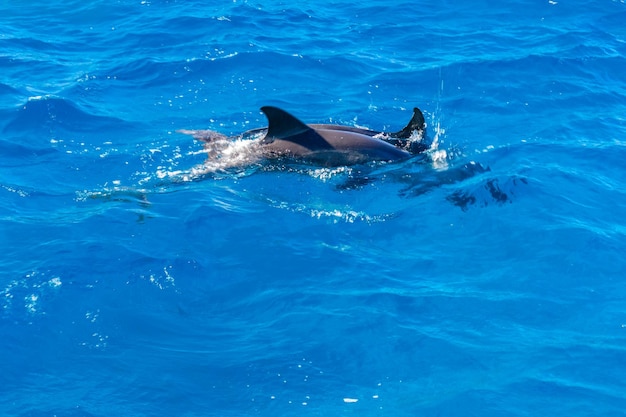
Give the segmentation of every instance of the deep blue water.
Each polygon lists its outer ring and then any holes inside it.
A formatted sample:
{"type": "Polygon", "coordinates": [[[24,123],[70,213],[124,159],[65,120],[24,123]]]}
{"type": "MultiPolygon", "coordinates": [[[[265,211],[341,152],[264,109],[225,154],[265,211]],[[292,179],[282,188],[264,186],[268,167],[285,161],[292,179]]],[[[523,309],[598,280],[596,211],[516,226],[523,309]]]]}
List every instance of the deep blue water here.
{"type": "Polygon", "coordinates": [[[623,1],[448,2],[391,0],[254,2],[147,1],[66,1],[0,2],[0,415],[19,416],[623,416],[626,403],[626,9],[623,1]],[[258,165],[219,169],[207,167],[202,146],[177,129],[214,129],[230,136],[266,124],[260,105],[281,106],[307,122],[365,126],[377,130],[399,130],[417,105],[425,112],[432,147],[425,156],[398,163],[331,169],[296,164],[258,165]],[[348,187],[362,169],[372,181],[348,187]]]}

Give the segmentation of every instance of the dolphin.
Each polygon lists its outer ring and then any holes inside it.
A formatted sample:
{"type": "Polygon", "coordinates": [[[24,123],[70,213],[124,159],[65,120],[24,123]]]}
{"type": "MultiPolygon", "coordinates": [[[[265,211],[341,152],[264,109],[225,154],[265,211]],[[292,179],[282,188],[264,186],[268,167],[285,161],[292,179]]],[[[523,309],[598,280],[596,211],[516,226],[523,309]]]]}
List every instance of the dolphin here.
{"type": "MultiPolygon", "coordinates": [[[[360,164],[372,161],[397,161],[407,159],[414,155],[424,151],[429,147],[423,142],[426,126],[423,114],[418,108],[414,108],[413,115],[408,124],[398,132],[388,133],[355,127],[330,124],[306,124],[291,114],[277,107],[265,106],[260,109],[268,119],[268,128],[260,128],[247,131],[241,134],[240,138],[256,137],[265,134],[259,142],[259,148],[262,156],[268,159],[289,158],[324,166],[344,166],[360,164]]],[[[224,135],[208,130],[179,130],[180,133],[190,134],[208,144],[229,139],[224,135]]],[[[209,158],[216,155],[209,154],[209,158]]]]}

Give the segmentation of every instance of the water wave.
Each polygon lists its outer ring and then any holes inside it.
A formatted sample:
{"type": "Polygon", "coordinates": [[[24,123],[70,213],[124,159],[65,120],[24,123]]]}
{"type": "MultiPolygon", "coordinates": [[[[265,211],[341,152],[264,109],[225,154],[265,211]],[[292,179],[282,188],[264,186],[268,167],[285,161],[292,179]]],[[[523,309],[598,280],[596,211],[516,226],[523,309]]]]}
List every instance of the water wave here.
{"type": "Polygon", "coordinates": [[[217,2],[144,0],[125,2],[70,0],[63,2],[0,2],[0,237],[3,242],[0,281],[0,353],[11,360],[2,369],[0,415],[198,414],[237,415],[528,415],[623,415],[624,331],[625,164],[626,49],[624,1],[465,2],[456,4],[379,0],[360,2],[217,2]],[[220,143],[223,160],[213,160],[197,141],[175,132],[180,129],[213,129],[230,136],[266,124],[260,105],[279,105],[309,121],[396,130],[414,105],[424,109],[435,145],[424,155],[406,161],[326,168],[290,161],[263,161],[250,147],[255,137],[220,143]]]}
{"type": "Polygon", "coordinates": [[[80,108],[70,100],[49,96],[36,96],[29,99],[27,103],[17,109],[4,128],[6,134],[42,132],[48,133],[60,130],[74,132],[92,132],[99,129],[114,130],[119,130],[127,126],[124,121],[115,117],[103,116],[90,113],[80,108]]]}

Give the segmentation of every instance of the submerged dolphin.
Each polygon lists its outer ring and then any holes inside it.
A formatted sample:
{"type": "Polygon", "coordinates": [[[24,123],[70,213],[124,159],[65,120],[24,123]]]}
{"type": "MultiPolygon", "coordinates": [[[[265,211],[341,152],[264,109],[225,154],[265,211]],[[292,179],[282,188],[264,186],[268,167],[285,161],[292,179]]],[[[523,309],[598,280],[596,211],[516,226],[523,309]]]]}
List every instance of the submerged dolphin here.
{"type": "MultiPolygon", "coordinates": [[[[387,133],[348,126],[325,124],[306,124],[284,110],[270,106],[260,108],[268,120],[268,127],[246,131],[240,137],[242,138],[265,134],[259,142],[259,149],[262,156],[270,159],[286,157],[327,166],[353,165],[373,161],[396,161],[408,158],[427,149],[422,140],[425,134],[425,122],[422,112],[416,107],[410,122],[401,130],[394,133],[387,133]]],[[[197,139],[204,141],[208,144],[228,139],[225,135],[206,130],[182,130],[179,132],[193,135],[197,139]]],[[[210,158],[220,156],[207,146],[210,158]]]]}

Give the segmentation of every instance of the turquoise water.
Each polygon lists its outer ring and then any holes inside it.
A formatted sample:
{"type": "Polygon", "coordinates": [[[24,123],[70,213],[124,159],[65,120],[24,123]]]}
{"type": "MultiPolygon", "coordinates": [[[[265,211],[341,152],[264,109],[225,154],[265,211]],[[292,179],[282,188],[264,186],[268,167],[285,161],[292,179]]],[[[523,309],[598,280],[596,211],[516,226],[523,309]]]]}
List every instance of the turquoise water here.
{"type": "Polygon", "coordinates": [[[10,416],[539,416],[621,416],[626,408],[626,225],[626,6],[623,1],[441,2],[366,1],[362,2],[142,1],[0,2],[0,358],[0,414],[10,416]],[[425,112],[431,149],[425,154],[404,162],[332,169],[292,163],[209,166],[202,145],[177,129],[212,129],[231,136],[266,124],[262,105],[280,106],[308,123],[336,123],[392,131],[403,127],[416,105],[425,112]]]}

